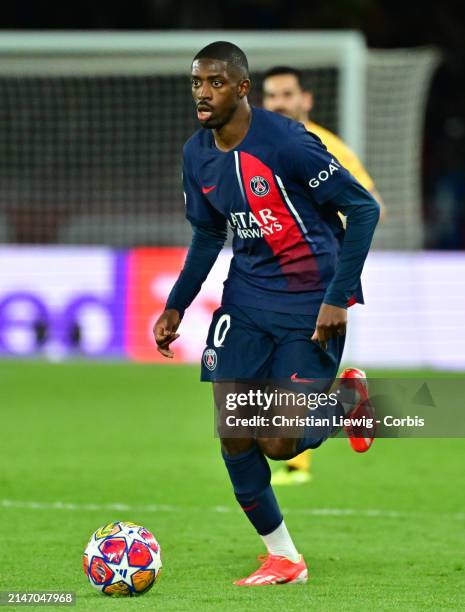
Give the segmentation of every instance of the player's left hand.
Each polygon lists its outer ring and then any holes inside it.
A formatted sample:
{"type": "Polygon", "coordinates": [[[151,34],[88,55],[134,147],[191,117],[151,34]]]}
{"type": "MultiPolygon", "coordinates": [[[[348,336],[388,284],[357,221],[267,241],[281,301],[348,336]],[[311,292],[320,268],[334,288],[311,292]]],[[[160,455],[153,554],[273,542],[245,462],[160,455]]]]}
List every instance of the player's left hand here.
{"type": "Polygon", "coordinates": [[[173,358],[174,354],[169,345],[176,340],[180,335],[176,333],[181,321],[180,316],[178,311],[174,309],[167,309],[160,315],[153,328],[154,337],[157,345],[157,349],[164,357],[173,358]]]}
{"type": "Polygon", "coordinates": [[[347,309],[323,303],[320,308],[316,324],[316,329],[311,339],[319,344],[325,351],[327,348],[327,343],[329,339],[338,335],[342,336],[346,334],[347,318],[347,309]]]}

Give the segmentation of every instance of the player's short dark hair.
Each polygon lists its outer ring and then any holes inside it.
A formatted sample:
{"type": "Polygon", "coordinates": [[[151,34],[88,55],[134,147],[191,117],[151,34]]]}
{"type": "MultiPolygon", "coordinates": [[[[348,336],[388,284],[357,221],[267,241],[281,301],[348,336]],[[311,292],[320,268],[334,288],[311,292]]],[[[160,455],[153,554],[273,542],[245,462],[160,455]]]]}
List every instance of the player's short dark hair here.
{"type": "Polygon", "coordinates": [[[277,66],[273,67],[266,71],[263,77],[263,80],[275,76],[287,75],[291,75],[295,77],[301,89],[304,90],[306,89],[303,82],[303,74],[299,69],[288,66],[277,66]]]}
{"type": "Polygon", "coordinates": [[[205,58],[220,60],[238,69],[242,74],[244,78],[249,78],[249,72],[248,61],[244,52],[239,47],[232,43],[225,41],[217,41],[212,43],[211,43],[199,51],[193,59],[193,61],[205,58]]]}

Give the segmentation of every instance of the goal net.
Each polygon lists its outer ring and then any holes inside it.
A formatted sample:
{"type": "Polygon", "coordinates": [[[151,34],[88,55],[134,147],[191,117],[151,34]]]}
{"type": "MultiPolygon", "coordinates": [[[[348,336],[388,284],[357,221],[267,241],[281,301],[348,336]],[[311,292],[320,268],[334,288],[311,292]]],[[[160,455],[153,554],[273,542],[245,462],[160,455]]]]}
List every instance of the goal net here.
{"type": "MultiPolygon", "coordinates": [[[[122,33],[0,33],[0,243],[97,244],[124,247],[143,245],[187,245],[191,230],[185,221],[181,182],[181,154],[183,142],[198,128],[192,105],[188,75],[191,58],[203,45],[225,36],[224,32],[122,33]]],[[[421,138],[427,90],[438,55],[432,50],[368,51],[359,33],[282,32],[260,33],[228,32],[227,38],[241,46],[249,57],[253,83],[252,103],[259,104],[262,72],[276,64],[289,64],[303,69],[305,84],[313,90],[316,99],[312,119],[342,136],[363,159],[385,201],[388,214],[386,223],[378,230],[375,247],[405,249],[421,247],[423,238],[420,192],[420,168],[421,138]]]]}

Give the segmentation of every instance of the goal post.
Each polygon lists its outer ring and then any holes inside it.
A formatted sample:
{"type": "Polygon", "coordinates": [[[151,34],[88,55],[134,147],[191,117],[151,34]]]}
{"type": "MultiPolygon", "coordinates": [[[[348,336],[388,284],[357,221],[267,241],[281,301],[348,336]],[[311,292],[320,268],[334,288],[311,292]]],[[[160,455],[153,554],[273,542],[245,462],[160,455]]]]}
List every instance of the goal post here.
{"type": "Polygon", "coordinates": [[[136,76],[188,74],[190,63],[196,52],[210,42],[227,38],[245,50],[252,70],[259,71],[269,69],[271,57],[273,62],[305,69],[316,67],[335,67],[340,71],[341,91],[339,98],[340,134],[344,139],[359,155],[363,155],[363,125],[366,45],[363,36],[357,31],[333,32],[315,32],[291,31],[266,33],[235,31],[212,31],[166,32],[155,31],[148,33],[118,33],[106,32],[92,33],[74,32],[0,33],[0,52],[2,60],[0,67],[0,76],[77,76],[86,77],[132,75],[136,76]]]}
{"type": "Polygon", "coordinates": [[[305,85],[314,89],[316,102],[312,118],[337,133],[361,156],[379,186],[388,211],[388,222],[378,231],[377,244],[383,248],[418,248],[422,241],[419,183],[419,156],[425,95],[437,57],[433,51],[425,49],[413,56],[400,51],[393,62],[388,51],[368,51],[362,34],[351,31],[296,31],[48,32],[0,32],[0,145],[0,234],[10,242],[55,242],[69,244],[107,244],[113,246],[188,244],[191,232],[184,220],[180,172],[181,145],[198,126],[194,116],[187,77],[192,56],[207,43],[225,38],[238,44],[248,55],[254,84],[251,100],[259,104],[262,73],[274,64],[286,64],[303,69],[305,85]],[[405,144],[402,173],[406,177],[399,187],[396,151],[405,144]],[[394,127],[402,134],[402,146],[395,142],[394,127]]]}
{"type": "Polygon", "coordinates": [[[419,249],[423,247],[425,230],[422,209],[422,141],[428,92],[433,74],[440,61],[440,52],[431,48],[370,50],[366,59],[366,76],[367,80],[365,125],[366,129],[365,159],[386,204],[387,218],[385,223],[379,224],[375,236],[374,247],[380,249],[419,249]]]}

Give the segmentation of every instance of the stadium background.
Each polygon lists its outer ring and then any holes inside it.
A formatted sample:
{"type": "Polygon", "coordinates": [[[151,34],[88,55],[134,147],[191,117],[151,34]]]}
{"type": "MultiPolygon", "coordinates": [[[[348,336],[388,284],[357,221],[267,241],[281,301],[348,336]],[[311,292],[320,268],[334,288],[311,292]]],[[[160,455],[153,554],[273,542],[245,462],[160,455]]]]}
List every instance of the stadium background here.
{"type": "MultiPolygon", "coordinates": [[[[235,504],[213,433],[210,388],[198,383],[198,361],[211,312],[218,302],[228,254],[223,255],[186,319],[176,348],[178,365],[151,363],[158,358],[150,339],[150,327],[182,263],[189,237],[179,180],[181,144],[196,127],[181,55],[163,50],[140,55],[140,41],[172,34],[187,54],[188,38],[203,29],[218,30],[211,38],[229,38],[228,29],[247,30],[253,44],[265,37],[261,62],[280,63],[279,42],[304,30],[313,41],[320,31],[326,41],[351,29],[365,49],[358,75],[366,86],[348,92],[366,109],[356,108],[350,137],[376,181],[389,212],[363,273],[368,306],[352,308],[347,361],[368,368],[369,377],[416,378],[420,387],[430,376],[462,379],[465,366],[464,339],[465,211],[465,28],[459,2],[404,3],[376,0],[319,2],[259,0],[217,3],[157,0],[53,4],[21,0],[2,6],[0,29],[0,590],[74,590],[79,609],[246,610],[387,610],[464,609],[463,439],[379,440],[364,457],[350,452],[345,439],[329,440],[313,457],[311,485],[276,490],[291,532],[310,565],[312,578],[307,588],[242,591],[230,583],[253,569],[259,543],[235,504]],[[164,568],[160,584],[140,600],[119,602],[96,596],[81,572],[81,553],[91,533],[100,525],[119,519],[141,522],[154,532],[162,545],[164,568]],[[125,52],[101,52],[109,38],[127,46],[125,52]],[[87,36],[87,54],[75,50],[87,36]]],[[[325,63],[315,52],[301,55],[306,79],[317,93],[314,119],[334,130],[348,129],[340,62],[325,63]]],[[[259,89],[259,56],[254,51],[256,93],[259,89]]]]}
{"type": "MultiPolygon", "coordinates": [[[[185,219],[180,179],[181,144],[197,129],[184,69],[198,46],[223,34],[176,31],[162,3],[140,3],[149,12],[131,15],[132,32],[117,31],[125,22],[117,10],[111,17],[89,6],[82,6],[76,24],[87,32],[65,32],[75,19],[69,8],[49,17],[25,1],[4,16],[12,26],[32,29],[0,32],[0,275],[0,355],[7,357],[42,357],[55,360],[71,357],[103,357],[158,361],[150,334],[155,315],[160,312],[181,265],[191,232],[185,219]],[[30,31],[45,22],[61,31],[30,31]],[[151,33],[140,30],[161,24],[166,30],[151,33]],[[114,27],[113,31],[92,31],[92,27],[114,27]]],[[[372,2],[363,13],[352,7],[347,25],[364,27],[366,32],[339,30],[280,31],[274,47],[269,48],[269,34],[262,28],[232,35],[250,54],[254,87],[252,102],[260,104],[261,75],[268,66],[285,60],[303,68],[305,81],[317,94],[312,119],[342,135],[362,157],[386,204],[387,219],[379,228],[363,274],[368,307],[353,307],[345,361],[366,366],[464,369],[465,330],[452,319],[462,314],[465,292],[458,280],[465,272],[465,235],[463,154],[465,121],[460,104],[462,59],[456,38],[449,37],[452,14],[438,8],[441,26],[433,33],[426,21],[408,38],[405,23],[394,34],[389,6],[372,2]],[[372,24],[383,17],[387,32],[372,24]],[[397,338],[403,337],[403,351],[399,351],[397,338]],[[384,43],[383,50],[369,44],[384,43]]],[[[230,253],[226,250],[183,322],[176,352],[177,362],[197,362],[211,313],[220,300],[222,279],[226,276],[230,253]]],[[[273,23],[276,3],[265,3],[268,27],[297,25],[298,2],[285,21],[273,23]]],[[[322,9],[313,15],[314,28],[337,26],[322,9]]],[[[250,28],[258,26],[264,5],[252,3],[250,28]]],[[[179,25],[190,19],[189,5],[180,3],[179,25]]],[[[217,26],[225,26],[229,12],[217,12],[217,26]]]]}

